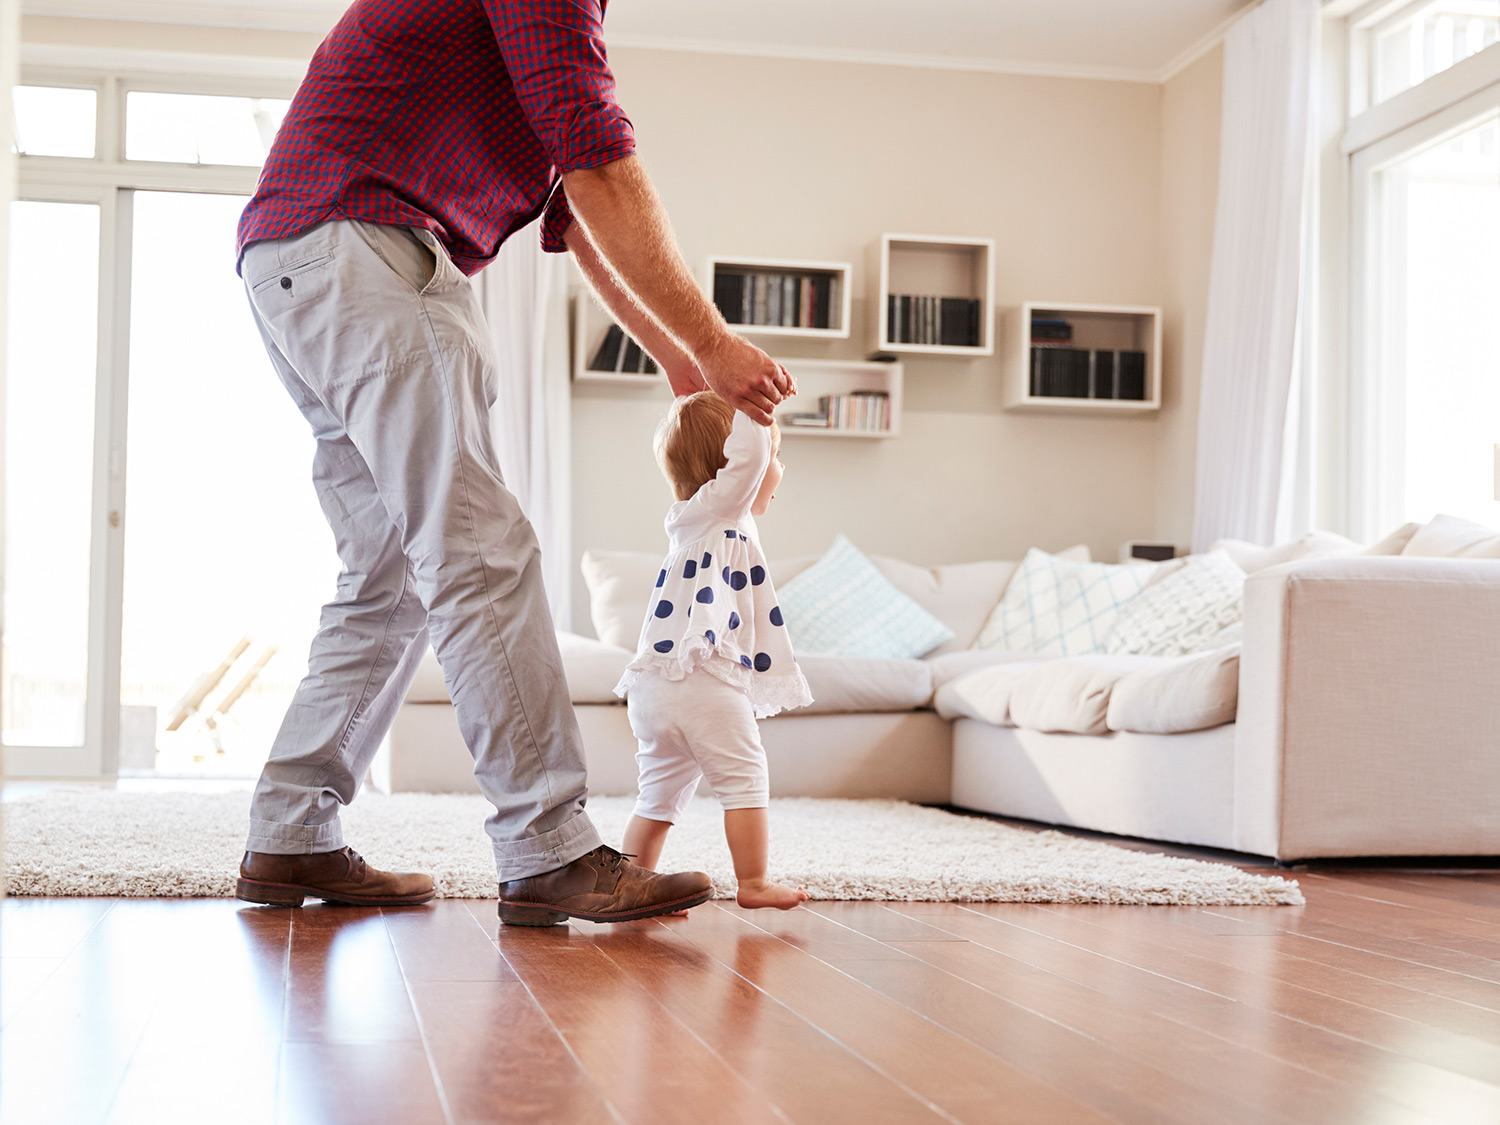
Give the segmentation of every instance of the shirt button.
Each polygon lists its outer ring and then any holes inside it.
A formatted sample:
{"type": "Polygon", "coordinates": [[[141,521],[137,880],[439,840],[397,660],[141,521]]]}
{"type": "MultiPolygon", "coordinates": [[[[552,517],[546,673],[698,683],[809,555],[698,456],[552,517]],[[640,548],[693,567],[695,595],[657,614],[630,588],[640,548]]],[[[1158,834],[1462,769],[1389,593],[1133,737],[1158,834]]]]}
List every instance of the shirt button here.
{"type": "Polygon", "coordinates": [[[292,281],[290,277],[283,277],[280,281],[281,288],[288,290],[292,288],[292,281]]]}

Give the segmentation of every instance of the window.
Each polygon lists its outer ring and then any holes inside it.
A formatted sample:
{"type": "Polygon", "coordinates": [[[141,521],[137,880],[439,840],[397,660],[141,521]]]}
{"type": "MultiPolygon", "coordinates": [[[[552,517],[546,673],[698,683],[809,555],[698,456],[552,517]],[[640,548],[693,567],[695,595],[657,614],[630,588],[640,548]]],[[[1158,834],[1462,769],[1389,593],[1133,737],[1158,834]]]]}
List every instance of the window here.
{"type": "Polygon", "coordinates": [[[1419,84],[1500,40],[1500,0],[1422,0],[1403,5],[1368,29],[1370,57],[1370,104],[1376,104],[1419,84]]]}
{"type": "Polygon", "coordinates": [[[94,157],[98,93],[92,89],[85,89],[22,85],[13,88],[14,127],[17,151],[23,156],[94,157]]]}
{"type": "Polygon", "coordinates": [[[131,91],[127,93],[125,158],[132,160],[259,167],[263,162],[290,102],[285,100],[131,91]]]}

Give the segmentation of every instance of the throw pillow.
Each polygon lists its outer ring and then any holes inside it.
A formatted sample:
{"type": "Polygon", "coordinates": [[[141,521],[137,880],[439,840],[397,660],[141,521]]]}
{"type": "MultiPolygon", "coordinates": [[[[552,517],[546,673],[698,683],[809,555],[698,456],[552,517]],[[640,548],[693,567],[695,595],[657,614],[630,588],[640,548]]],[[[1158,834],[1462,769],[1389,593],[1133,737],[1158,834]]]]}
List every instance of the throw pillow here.
{"type": "Polygon", "coordinates": [[[1449,515],[1438,515],[1429,523],[1415,532],[1401,552],[1405,556],[1433,557],[1500,558],[1500,532],[1483,524],[1449,515]]]}
{"type": "Polygon", "coordinates": [[[1204,555],[1190,557],[1186,566],[1133,598],[1117,616],[1104,648],[1110,653],[1179,656],[1197,651],[1222,630],[1240,620],[1245,573],[1224,550],[1214,550],[1204,555]]]}
{"type": "Polygon", "coordinates": [[[780,607],[796,650],[850,656],[915,659],[953,637],[949,628],[896,587],[842,534],[820,560],[797,575],[778,591],[780,607]]]}
{"type": "Polygon", "coordinates": [[[1157,572],[1157,563],[1115,564],[1074,562],[1033,549],[1028,552],[980,634],[975,648],[995,648],[1053,656],[1081,655],[1099,651],[1122,605],[1140,592],[1157,572]]]}
{"type": "Polygon", "coordinates": [[[1312,531],[1293,541],[1272,547],[1262,547],[1247,541],[1231,539],[1221,539],[1211,544],[1210,551],[1224,551],[1241,570],[1248,574],[1273,566],[1305,559],[1352,553],[1360,550],[1360,544],[1339,534],[1325,531],[1312,531]]]}

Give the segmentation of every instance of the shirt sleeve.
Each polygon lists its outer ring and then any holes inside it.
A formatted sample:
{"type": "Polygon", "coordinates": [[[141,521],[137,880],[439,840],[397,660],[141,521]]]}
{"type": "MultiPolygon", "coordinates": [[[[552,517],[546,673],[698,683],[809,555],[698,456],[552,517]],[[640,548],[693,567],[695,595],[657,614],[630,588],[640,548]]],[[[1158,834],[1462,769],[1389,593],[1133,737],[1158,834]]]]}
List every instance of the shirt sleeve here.
{"type": "Polygon", "coordinates": [[[728,463],[700,491],[707,510],[720,516],[737,518],[749,511],[770,463],[772,450],[771,429],[756,422],[737,410],[724,449],[728,463]]]}
{"type": "Polygon", "coordinates": [[[614,79],[608,66],[602,34],[603,3],[599,0],[482,0],[521,107],[531,127],[559,172],[595,167],[635,152],[633,126],[616,100],[614,79]]]}

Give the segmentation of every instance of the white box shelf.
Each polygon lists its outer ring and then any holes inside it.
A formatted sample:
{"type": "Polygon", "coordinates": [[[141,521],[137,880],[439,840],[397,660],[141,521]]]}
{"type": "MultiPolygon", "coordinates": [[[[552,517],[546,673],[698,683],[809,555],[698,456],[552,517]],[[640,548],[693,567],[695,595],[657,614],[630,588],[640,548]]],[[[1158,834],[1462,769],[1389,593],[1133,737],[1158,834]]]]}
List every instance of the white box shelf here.
{"type": "MultiPolygon", "coordinates": [[[[870,282],[873,345],[876,351],[964,357],[993,355],[993,279],[994,243],[992,239],[886,233],[871,249],[870,282]],[[978,301],[978,344],[914,343],[898,339],[889,300],[894,296],[953,298],[978,301]]],[[[894,319],[902,319],[899,309],[894,319]]]]}
{"type": "MultiPolygon", "coordinates": [[[[1007,410],[1042,413],[1143,414],[1159,410],[1161,399],[1161,311],[1158,307],[1105,305],[1068,302],[1027,301],[1017,308],[1006,309],[1001,316],[1007,410]],[[1061,396],[1038,394],[1032,378],[1032,319],[1065,319],[1072,327],[1072,348],[1091,351],[1144,351],[1144,398],[1061,396]]],[[[1090,375],[1090,394],[1095,389],[1090,375]]]]}
{"type": "Polygon", "coordinates": [[[753,278],[791,279],[796,289],[775,293],[773,306],[770,293],[763,289],[757,302],[754,292],[744,294],[753,320],[774,317],[788,323],[748,323],[742,311],[720,308],[733,330],[748,335],[835,339],[849,337],[852,267],[850,263],[821,261],[746,257],[712,256],[705,261],[701,278],[705,294],[717,303],[721,280],[742,277],[748,279],[744,284],[753,289],[753,278]],[[827,326],[814,326],[818,312],[826,305],[827,326]],[[797,296],[789,305],[787,315],[782,315],[783,295],[790,297],[794,291],[797,296]],[[804,281],[808,283],[805,289],[797,284],[804,281]]]}
{"type": "Polygon", "coordinates": [[[882,439],[900,435],[902,409],[903,366],[898,362],[780,359],[778,360],[797,381],[799,392],[795,398],[777,407],[776,414],[783,437],[808,437],[852,439],[882,439]],[[883,392],[889,399],[889,428],[881,430],[865,430],[795,426],[782,422],[783,415],[790,413],[817,413],[819,397],[848,394],[861,391],[883,392]]]}
{"type": "Polygon", "coordinates": [[[572,303],[572,348],[571,367],[573,382],[652,388],[667,385],[665,376],[659,369],[653,373],[645,373],[589,370],[588,364],[601,345],[609,329],[616,323],[586,289],[575,294],[572,303]]]}

